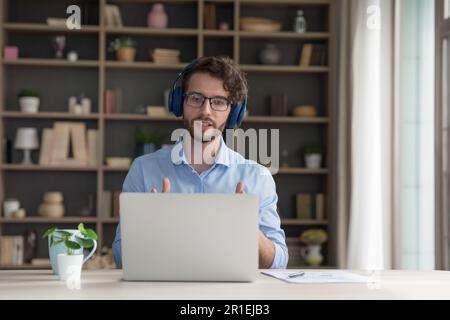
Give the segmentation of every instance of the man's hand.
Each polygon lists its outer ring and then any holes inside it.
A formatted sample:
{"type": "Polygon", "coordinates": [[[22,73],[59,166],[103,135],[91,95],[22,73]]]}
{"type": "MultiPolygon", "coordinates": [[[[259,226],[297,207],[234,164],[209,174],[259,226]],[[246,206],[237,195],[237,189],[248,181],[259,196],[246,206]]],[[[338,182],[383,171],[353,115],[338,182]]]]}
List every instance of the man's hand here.
{"type": "MultiPolygon", "coordinates": [[[[170,180],[166,177],[163,178],[162,189],[163,189],[162,192],[165,193],[170,193],[171,186],[170,184],[170,180]]],[[[156,193],[158,192],[155,186],[153,186],[151,190],[152,193],[156,193]]]]}
{"type": "Polygon", "coordinates": [[[239,182],[236,186],[235,193],[244,193],[244,186],[243,182],[239,182]]]}

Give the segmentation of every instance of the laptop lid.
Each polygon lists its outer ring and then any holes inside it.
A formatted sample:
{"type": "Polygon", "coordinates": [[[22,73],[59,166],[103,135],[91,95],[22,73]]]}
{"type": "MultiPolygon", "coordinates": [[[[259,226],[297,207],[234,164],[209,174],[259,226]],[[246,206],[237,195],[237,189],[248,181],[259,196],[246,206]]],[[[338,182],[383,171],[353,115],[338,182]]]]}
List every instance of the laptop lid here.
{"type": "Polygon", "coordinates": [[[190,281],[255,281],[258,271],[258,231],[259,201],[257,195],[243,194],[197,194],[163,193],[121,193],[120,198],[120,215],[124,280],[190,281]]]}

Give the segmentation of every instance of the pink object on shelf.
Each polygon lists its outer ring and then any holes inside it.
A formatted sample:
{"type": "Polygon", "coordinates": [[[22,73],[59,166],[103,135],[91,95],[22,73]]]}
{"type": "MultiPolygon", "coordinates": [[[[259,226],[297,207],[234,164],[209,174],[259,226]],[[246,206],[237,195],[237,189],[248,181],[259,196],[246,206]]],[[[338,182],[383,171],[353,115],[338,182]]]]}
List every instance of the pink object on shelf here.
{"type": "Polygon", "coordinates": [[[7,60],[17,60],[18,58],[18,47],[14,46],[8,46],[4,47],[4,59],[7,60]]]}
{"type": "Polygon", "coordinates": [[[165,11],[163,4],[159,3],[155,3],[157,4],[153,4],[152,9],[148,14],[147,23],[149,27],[160,28],[167,28],[168,24],[168,17],[165,11]]]}

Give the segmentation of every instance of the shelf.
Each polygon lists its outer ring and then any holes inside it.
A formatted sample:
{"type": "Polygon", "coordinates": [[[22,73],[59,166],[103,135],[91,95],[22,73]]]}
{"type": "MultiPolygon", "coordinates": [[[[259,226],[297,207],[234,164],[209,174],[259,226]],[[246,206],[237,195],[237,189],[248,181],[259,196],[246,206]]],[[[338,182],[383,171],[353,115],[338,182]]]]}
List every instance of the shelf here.
{"type": "Polygon", "coordinates": [[[64,26],[59,27],[55,26],[50,26],[46,24],[30,23],[4,23],[3,26],[6,31],[25,32],[55,32],[62,33],[60,32],[67,33],[98,33],[101,29],[97,26],[87,26],[81,25],[81,29],[75,29],[71,30],[64,26]]]}
{"type": "Polygon", "coordinates": [[[324,174],[328,174],[328,170],[326,169],[317,169],[299,168],[292,167],[290,168],[280,168],[278,172],[278,174],[296,174],[311,175],[324,174]]]}
{"type": "Polygon", "coordinates": [[[85,60],[69,61],[65,59],[49,59],[27,58],[20,58],[16,60],[3,60],[3,64],[9,66],[33,66],[40,67],[44,66],[61,67],[68,67],[72,68],[83,67],[94,68],[99,66],[98,60],[85,60]]]}
{"type": "Polygon", "coordinates": [[[29,216],[22,219],[14,219],[0,218],[0,223],[13,224],[17,224],[40,223],[95,223],[99,220],[95,217],[78,217],[74,216],[70,217],[69,216],[60,218],[47,218],[35,216],[29,216]]]}
{"type": "Polygon", "coordinates": [[[320,124],[325,124],[329,122],[329,119],[326,117],[304,118],[297,117],[291,116],[249,116],[245,118],[243,123],[249,122],[250,123],[289,123],[320,124]]]}
{"type": "Polygon", "coordinates": [[[103,117],[104,119],[109,120],[124,121],[128,120],[145,121],[175,121],[180,122],[183,120],[180,118],[178,118],[174,116],[169,116],[155,117],[151,117],[146,115],[136,114],[105,114],[103,117]]]}
{"type": "MultiPolygon", "coordinates": [[[[277,174],[293,174],[298,175],[300,174],[305,175],[309,175],[328,174],[328,170],[326,169],[318,169],[296,168],[280,168],[277,174]]],[[[130,169],[127,167],[112,167],[104,166],[103,165],[102,170],[106,172],[126,172],[130,169]]]]}
{"type": "Polygon", "coordinates": [[[100,222],[106,224],[115,224],[119,223],[120,218],[101,218],[100,222]]]}
{"type": "Polygon", "coordinates": [[[35,164],[35,165],[8,164],[7,164],[2,164],[1,166],[0,164],[0,169],[7,171],[79,171],[94,172],[98,171],[99,167],[91,167],[69,166],[43,166],[35,164]]]}
{"type": "Polygon", "coordinates": [[[329,5],[331,0],[280,0],[275,2],[272,0],[240,0],[240,3],[244,5],[248,4],[255,5],[293,5],[297,6],[300,5],[305,6],[303,5],[313,6],[318,5],[322,6],[329,5]]]}
{"type": "MultiPolygon", "coordinates": [[[[325,124],[329,122],[329,120],[327,117],[305,118],[294,117],[288,116],[283,117],[273,116],[249,116],[245,118],[243,123],[288,123],[321,124],[325,124]]],[[[102,117],[107,120],[114,120],[118,121],[123,120],[153,121],[182,121],[182,118],[177,118],[173,116],[151,117],[141,114],[106,114],[102,117]]]]}
{"type": "Polygon", "coordinates": [[[36,265],[28,264],[25,264],[21,265],[0,265],[0,270],[7,270],[11,269],[20,270],[30,270],[34,269],[39,270],[44,270],[51,269],[51,265],[36,265]]]}
{"type": "Polygon", "coordinates": [[[106,27],[105,29],[107,34],[113,34],[142,35],[165,36],[191,36],[196,37],[199,31],[197,29],[183,28],[168,28],[162,29],[146,27],[106,27]]]}
{"type": "Polygon", "coordinates": [[[328,73],[330,69],[326,66],[315,66],[303,67],[292,65],[293,66],[287,65],[245,65],[240,65],[241,70],[249,72],[263,72],[286,73],[328,73]]]}
{"type": "Polygon", "coordinates": [[[324,32],[315,32],[299,33],[291,31],[271,32],[258,32],[244,31],[240,31],[237,33],[241,38],[245,38],[252,39],[250,38],[277,39],[295,39],[318,40],[328,40],[330,37],[330,33],[324,32]]]}
{"type": "Polygon", "coordinates": [[[237,34],[236,32],[229,30],[211,30],[205,29],[207,30],[202,31],[203,36],[208,37],[214,38],[214,37],[218,38],[225,37],[232,37],[237,34]]]}
{"type": "Polygon", "coordinates": [[[309,220],[291,219],[281,219],[281,225],[295,225],[299,226],[306,225],[327,225],[329,221],[325,220],[309,220]]]}
{"type": "Polygon", "coordinates": [[[186,63],[172,64],[158,64],[151,62],[130,62],[110,61],[106,61],[104,65],[108,68],[127,69],[145,69],[168,70],[175,70],[179,71],[183,69],[183,68],[188,65],[186,63]]]}
{"type": "Polygon", "coordinates": [[[96,113],[86,114],[73,114],[66,112],[47,112],[29,113],[25,113],[18,111],[4,111],[0,112],[0,116],[3,116],[4,118],[27,119],[69,119],[92,120],[98,120],[100,116],[96,113]]]}

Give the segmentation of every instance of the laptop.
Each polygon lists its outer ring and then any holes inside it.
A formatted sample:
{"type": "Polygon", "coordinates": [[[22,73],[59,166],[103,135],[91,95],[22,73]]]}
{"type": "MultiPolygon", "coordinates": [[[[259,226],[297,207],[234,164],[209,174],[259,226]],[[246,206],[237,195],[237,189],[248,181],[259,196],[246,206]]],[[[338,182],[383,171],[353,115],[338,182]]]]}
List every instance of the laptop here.
{"type": "Polygon", "coordinates": [[[120,198],[120,213],[123,278],[130,281],[218,281],[251,282],[255,280],[258,274],[258,248],[259,200],[256,195],[244,194],[198,194],[164,193],[121,193],[120,198]]]}

